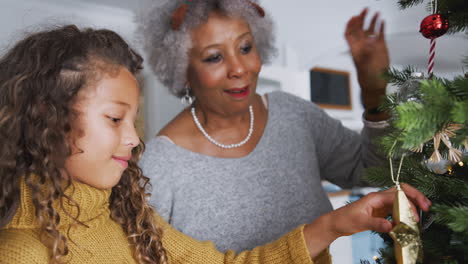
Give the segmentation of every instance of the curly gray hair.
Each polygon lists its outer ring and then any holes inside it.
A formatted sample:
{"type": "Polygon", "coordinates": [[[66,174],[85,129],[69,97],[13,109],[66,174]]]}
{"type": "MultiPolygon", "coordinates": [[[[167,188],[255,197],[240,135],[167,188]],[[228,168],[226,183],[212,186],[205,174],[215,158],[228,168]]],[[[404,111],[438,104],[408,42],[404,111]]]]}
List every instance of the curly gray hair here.
{"type": "Polygon", "coordinates": [[[248,23],[251,29],[259,55],[263,63],[269,63],[276,53],[276,49],[274,46],[273,23],[271,17],[260,12],[253,3],[258,4],[253,0],[164,0],[163,3],[155,4],[150,7],[146,7],[143,14],[137,18],[139,28],[138,32],[142,40],[144,47],[149,59],[149,64],[157,77],[169,90],[174,96],[181,97],[184,95],[185,85],[187,83],[186,76],[189,60],[188,56],[191,45],[190,30],[199,25],[206,22],[210,13],[215,12],[219,12],[225,15],[233,17],[241,17],[248,23]],[[188,6],[182,22],[179,27],[175,30],[171,27],[171,20],[175,10],[184,4],[188,6]]]}

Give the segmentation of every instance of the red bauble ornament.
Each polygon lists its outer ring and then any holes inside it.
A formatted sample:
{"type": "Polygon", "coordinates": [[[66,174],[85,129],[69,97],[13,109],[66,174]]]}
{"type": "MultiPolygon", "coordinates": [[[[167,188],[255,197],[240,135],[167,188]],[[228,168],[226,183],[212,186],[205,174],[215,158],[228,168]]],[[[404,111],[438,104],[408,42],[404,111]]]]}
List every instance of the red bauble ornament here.
{"type": "Polygon", "coordinates": [[[434,14],[428,16],[422,20],[420,28],[420,32],[421,32],[423,36],[429,39],[434,39],[443,35],[446,33],[449,27],[449,23],[448,19],[444,16],[439,14],[434,14]]]}

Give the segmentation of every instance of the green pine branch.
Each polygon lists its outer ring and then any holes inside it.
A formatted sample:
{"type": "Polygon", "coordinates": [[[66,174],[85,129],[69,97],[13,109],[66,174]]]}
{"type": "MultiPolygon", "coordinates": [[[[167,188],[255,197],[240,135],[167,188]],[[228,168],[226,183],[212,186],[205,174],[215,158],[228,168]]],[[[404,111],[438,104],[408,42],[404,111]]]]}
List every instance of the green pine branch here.
{"type": "Polygon", "coordinates": [[[459,239],[459,233],[454,233],[451,229],[447,228],[447,226],[436,223],[431,224],[429,229],[422,231],[422,237],[424,258],[423,261],[424,264],[431,264],[448,263],[461,264],[465,264],[464,259],[466,247],[462,246],[458,243],[459,239]]]}
{"type": "Polygon", "coordinates": [[[410,79],[413,73],[418,71],[415,67],[411,66],[407,66],[401,71],[396,68],[392,67],[386,72],[385,72],[383,76],[389,83],[394,84],[399,86],[403,84],[410,79]]]}
{"type": "Polygon", "coordinates": [[[438,0],[438,5],[437,9],[439,13],[446,15],[449,19],[449,33],[453,33],[466,31],[468,28],[468,1],[464,0],[438,0]]]}
{"type": "Polygon", "coordinates": [[[446,205],[435,205],[430,209],[437,213],[435,220],[437,223],[445,225],[455,232],[462,233],[468,236],[468,206],[458,206],[454,207],[446,205]]]}
{"type": "Polygon", "coordinates": [[[456,78],[452,81],[435,76],[429,80],[423,80],[408,84],[410,80],[413,82],[416,80],[410,76],[414,71],[413,67],[408,67],[401,71],[394,68],[389,70],[386,74],[387,78],[394,78],[392,83],[399,84],[402,88],[411,85],[419,85],[415,91],[417,94],[412,96],[410,101],[404,102],[399,92],[386,97],[381,106],[382,109],[390,111],[393,116],[391,120],[395,130],[388,139],[381,142],[386,152],[393,156],[398,156],[406,150],[413,149],[430,140],[434,135],[452,124],[463,124],[462,130],[457,132],[457,136],[453,140],[458,148],[466,138],[466,125],[468,117],[468,79],[463,77],[456,78]]]}
{"type": "Polygon", "coordinates": [[[396,127],[402,130],[399,139],[402,143],[401,147],[407,150],[419,147],[423,143],[431,139],[439,128],[440,121],[443,121],[444,113],[438,112],[433,112],[426,108],[423,104],[415,102],[407,102],[396,107],[399,118],[395,123],[396,127]]]}
{"type": "Polygon", "coordinates": [[[398,3],[401,9],[406,9],[410,7],[418,5],[424,2],[424,0],[399,0],[398,3]]]}
{"type": "Polygon", "coordinates": [[[452,119],[456,122],[461,124],[466,123],[468,123],[468,114],[467,116],[468,110],[468,101],[465,101],[461,102],[456,102],[455,101],[454,106],[451,111],[452,119]]]}
{"type": "MultiPolygon", "coordinates": [[[[457,100],[462,101],[468,100],[468,78],[464,77],[456,77],[453,81],[449,82],[445,82],[445,86],[446,86],[451,95],[457,98],[457,100]]],[[[468,64],[468,59],[467,57],[466,63],[468,64]]]]}

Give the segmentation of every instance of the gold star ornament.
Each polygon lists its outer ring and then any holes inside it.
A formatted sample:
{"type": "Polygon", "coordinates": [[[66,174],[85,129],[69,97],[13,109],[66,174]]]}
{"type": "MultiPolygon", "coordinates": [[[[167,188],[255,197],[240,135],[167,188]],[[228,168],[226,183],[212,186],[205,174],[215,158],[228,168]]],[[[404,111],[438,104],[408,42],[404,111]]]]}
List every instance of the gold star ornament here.
{"type": "Polygon", "coordinates": [[[393,220],[396,226],[389,232],[394,241],[395,257],[398,264],[414,264],[418,261],[422,261],[422,246],[419,228],[409,201],[404,192],[398,187],[393,208],[393,220]]]}

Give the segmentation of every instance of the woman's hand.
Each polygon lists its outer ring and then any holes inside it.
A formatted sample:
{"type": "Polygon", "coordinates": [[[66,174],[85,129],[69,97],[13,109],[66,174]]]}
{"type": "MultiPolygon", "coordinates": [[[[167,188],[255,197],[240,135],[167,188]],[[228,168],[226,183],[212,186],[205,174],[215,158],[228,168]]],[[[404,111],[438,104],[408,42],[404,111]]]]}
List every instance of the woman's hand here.
{"type": "Polygon", "coordinates": [[[384,21],[380,22],[380,26],[377,31],[378,12],[374,15],[367,30],[364,27],[364,23],[368,10],[364,9],[359,15],[353,17],[348,21],[345,32],[345,37],[347,41],[357,70],[359,83],[361,87],[363,104],[368,109],[375,108],[379,106],[381,96],[385,95],[386,85],[386,81],[382,78],[382,74],[389,68],[389,55],[384,35],[384,21]]]}
{"type": "MultiPolygon", "coordinates": [[[[352,235],[352,234],[368,230],[373,230],[379,232],[389,232],[392,228],[392,223],[385,218],[392,212],[396,189],[395,187],[383,191],[369,194],[354,202],[322,216],[312,223],[305,226],[304,233],[306,241],[311,257],[315,257],[338,237],[352,235]]],[[[407,184],[402,184],[401,187],[412,204],[413,209],[417,222],[419,219],[415,205],[425,211],[428,211],[431,203],[422,193],[413,187],[407,184]]]]}

